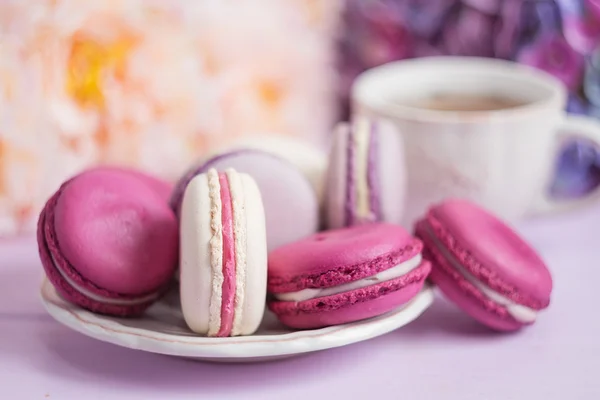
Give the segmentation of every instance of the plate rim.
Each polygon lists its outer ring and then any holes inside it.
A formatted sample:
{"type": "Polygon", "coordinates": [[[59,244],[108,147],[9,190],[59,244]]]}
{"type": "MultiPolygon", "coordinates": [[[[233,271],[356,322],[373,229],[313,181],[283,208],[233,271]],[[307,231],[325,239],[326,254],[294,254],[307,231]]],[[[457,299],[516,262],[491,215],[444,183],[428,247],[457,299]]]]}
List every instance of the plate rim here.
{"type": "Polygon", "coordinates": [[[109,326],[117,323],[109,318],[81,308],[62,299],[48,280],[45,277],[40,290],[41,300],[46,310],[53,319],[70,329],[97,340],[132,349],[173,356],[212,359],[246,359],[297,355],[339,347],[371,339],[393,331],[415,320],[433,303],[434,297],[433,288],[426,282],[420,292],[406,305],[383,315],[369,319],[350,323],[311,330],[301,330],[274,335],[255,335],[227,338],[210,338],[202,336],[180,336],[136,327],[116,328],[109,326]]]}

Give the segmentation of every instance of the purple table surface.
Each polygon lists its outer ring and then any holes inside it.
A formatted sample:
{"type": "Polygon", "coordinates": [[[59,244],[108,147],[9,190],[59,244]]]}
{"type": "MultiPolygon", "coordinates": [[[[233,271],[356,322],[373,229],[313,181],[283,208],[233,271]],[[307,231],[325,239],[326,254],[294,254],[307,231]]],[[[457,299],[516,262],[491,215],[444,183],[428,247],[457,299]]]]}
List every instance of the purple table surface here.
{"type": "Polygon", "coordinates": [[[518,229],[540,252],[549,263],[555,282],[552,306],[539,317],[535,326],[515,334],[494,334],[476,324],[441,298],[419,319],[406,327],[378,338],[341,348],[271,363],[236,365],[202,363],[135,351],[96,341],[63,327],[46,314],[40,302],[38,292],[42,274],[34,240],[29,238],[0,242],[0,399],[112,400],[191,399],[254,399],[269,400],[319,398],[382,398],[391,395],[408,399],[478,400],[541,399],[600,399],[600,318],[597,283],[600,279],[600,264],[597,257],[600,247],[600,207],[519,224],[518,229]]]}

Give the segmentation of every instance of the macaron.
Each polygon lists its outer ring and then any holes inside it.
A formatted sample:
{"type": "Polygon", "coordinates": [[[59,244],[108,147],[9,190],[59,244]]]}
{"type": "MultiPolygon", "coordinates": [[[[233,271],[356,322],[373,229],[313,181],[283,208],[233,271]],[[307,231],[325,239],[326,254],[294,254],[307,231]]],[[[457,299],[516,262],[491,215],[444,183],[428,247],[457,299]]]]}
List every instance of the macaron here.
{"type": "Polygon", "coordinates": [[[180,241],[180,298],[184,319],[191,330],[199,334],[214,337],[249,335],[256,331],[262,320],[266,301],[267,253],[264,209],[257,184],[250,176],[231,169],[221,172],[210,168],[206,173],[196,175],[186,187],[181,207],[180,241]]]}
{"type": "Polygon", "coordinates": [[[277,249],[269,254],[268,290],[270,294],[268,306],[285,326],[298,329],[308,329],[348,323],[377,316],[407,304],[419,293],[430,270],[430,265],[421,255],[422,241],[410,236],[401,226],[384,223],[373,223],[321,232],[277,249]]]}
{"type": "Polygon", "coordinates": [[[137,171],[121,168],[101,167],[84,171],[65,182],[47,202],[38,220],[37,236],[39,253],[44,270],[49,280],[64,299],[93,312],[116,316],[137,316],[161,296],[171,281],[177,263],[178,245],[178,231],[177,220],[167,201],[172,185],[137,171]]]}
{"type": "Polygon", "coordinates": [[[289,243],[316,232],[319,227],[319,206],[316,194],[308,180],[293,164],[275,155],[256,149],[245,149],[223,153],[213,157],[191,168],[188,173],[179,180],[175,187],[171,200],[171,206],[179,216],[182,198],[186,187],[195,176],[206,172],[212,168],[221,171],[231,168],[251,176],[258,186],[264,206],[266,219],[268,249],[272,250],[282,245],[289,243]]]}
{"type": "Polygon", "coordinates": [[[425,244],[424,256],[432,262],[431,279],[446,297],[478,321],[494,329],[502,331],[513,331],[535,322],[539,312],[549,306],[553,283],[551,275],[544,262],[532,247],[527,243],[510,227],[488,211],[469,201],[458,199],[450,199],[431,207],[425,217],[416,224],[416,234],[425,244]]]}
{"type": "Polygon", "coordinates": [[[324,186],[323,182],[328,161],[328,155],[326,149],[321,145],[317,145],[313,142],[292,136],[272,133],[268,134],[257,134],[243,135],[236,139],[217,152],[222,153],[230,151],[248,149],[258,149],[279,156],[294,165],[308,180],[311,184],[319,200],[323,199],[324,186]]]}
{"type": "Polygon", "coordinates": [[[335,126],[326,179],[325,202],[326,227],[333,229],[365,223],[384,222],[400,224],[404,213],[406,184],[407,179],[404,162],[404,149],[402,137],[390,122],[374,121],[363,118],[358,118],[350,124],[342,123],[335,126]]]}

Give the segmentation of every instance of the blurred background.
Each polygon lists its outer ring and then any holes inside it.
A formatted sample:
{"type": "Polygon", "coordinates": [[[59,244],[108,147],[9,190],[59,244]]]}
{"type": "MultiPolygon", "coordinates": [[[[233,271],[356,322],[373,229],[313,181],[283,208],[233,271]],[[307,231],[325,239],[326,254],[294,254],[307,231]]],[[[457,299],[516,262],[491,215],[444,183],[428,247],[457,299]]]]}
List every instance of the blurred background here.
{"type": "MultiPolygon", "coordinates": [[[[152,0],[94,1],[72,0],[0,0],[0,237],[33,231],[41,205],[61,182],[87,166],[106,163],[134,166],[173,181],[203,153],[253,135],[278,135],[300,138],[325,149],[333,122],[347,118],[349,89],[355,77],[366,69],[394,60],[435,55],[464,55],[508,59],[543,69],[561,79],[571,92],[567,111],[600,117],[600,0],[152,0]]],[[[584,142],[566,144],[559,162],[552,191],[556,196],[573,197],[589,191],[600,182],[600,161],[597,150],[584,142]]]]}

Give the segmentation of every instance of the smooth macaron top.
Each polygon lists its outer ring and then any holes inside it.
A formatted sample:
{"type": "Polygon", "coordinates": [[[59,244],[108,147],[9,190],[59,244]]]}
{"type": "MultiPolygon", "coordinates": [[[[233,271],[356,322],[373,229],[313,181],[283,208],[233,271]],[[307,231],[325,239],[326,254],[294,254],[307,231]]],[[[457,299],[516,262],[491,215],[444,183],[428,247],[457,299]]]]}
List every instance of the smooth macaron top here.
{"type": "Polygon", "coordinates": [[[426,217],[428,227],[436,237],[461,263],[464,268],[487,286],[517,303],[536,309],[540,309],[548,306],[553,285],[551,275],[542,259],[513,229],[484,209],[466,200],[451,199],[431,208],[426,217]]]}
{"type": "Polygon", "coordinates": [[[152,292],[164,285],[174,272],[178,248],[178,232],[176,219],[165,200],[169,186],[137,172],[113,168],[100,168],[84,172],[64,184],[55,197],[55,205],[51,214],[54,233],[60,254],[52,254],[56,258],[60,258],[76,271],[83,278],[102,290],[125,295],[138,295],[152,292]]]}
{"type": "Polygon", "coordinates": [[[268,265],[269,276],[268,281],[268,290],[273,293],[291,292],[308,288],[321,288],[359,280],[395,266],[418,255],[422,249],[421,241],[411,236],[400,226],[386,223],[374,223],[321,232],[276,249],[269,254],[268,265]]]}

